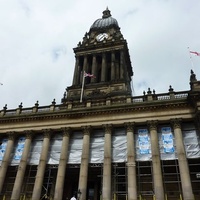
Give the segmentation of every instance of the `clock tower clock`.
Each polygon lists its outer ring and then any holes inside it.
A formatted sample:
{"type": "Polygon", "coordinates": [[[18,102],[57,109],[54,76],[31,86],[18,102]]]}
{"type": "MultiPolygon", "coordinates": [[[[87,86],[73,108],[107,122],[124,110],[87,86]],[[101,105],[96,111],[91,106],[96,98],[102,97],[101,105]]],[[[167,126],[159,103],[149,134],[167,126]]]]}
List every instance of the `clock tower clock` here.
{"type": "Polygon", "coordinates": [[[103,40],[108,38],[108,34],[106,33],[102,33],[98,34],[96,38],[98,42],[99,41],[100,43],[100,41],[104,41],[103,40]]]}
{"type": "Polygon", "coordinates": [[[83,102],[89,99],[93,101],[98,101],[101,99],[109,98],[114,99],[132,95],[131,94],[131,88],[130,84],[133,73],[128,49],[127,43],[122,34],[120,28],[116,19],[112,17],[109,9],[107,8],[103,13],[102,18],[98,19],[93,23],[88,32],[86,32],[83,38],[74,49],[75,57],[75,65],[73,81],[72,86],[68,87],[66,90],[67,93],[62,100],[63,103],[69,101],[79,101],[82,87],[83,74],[86,72],[92,74],[94,74],[96,78],[85,77],[84,83],[84,87],[83,102]]]}

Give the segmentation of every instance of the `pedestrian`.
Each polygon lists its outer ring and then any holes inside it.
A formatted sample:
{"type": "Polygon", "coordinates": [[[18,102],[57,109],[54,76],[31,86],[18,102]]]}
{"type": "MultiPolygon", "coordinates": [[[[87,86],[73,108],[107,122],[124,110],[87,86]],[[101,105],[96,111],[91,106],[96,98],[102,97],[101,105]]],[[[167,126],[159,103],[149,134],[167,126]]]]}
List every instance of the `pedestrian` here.
{"type": "Polygon", "coordinates": [[[73,195],[73,197],[69,200],[76,200],[75,195],[73,195]]]}

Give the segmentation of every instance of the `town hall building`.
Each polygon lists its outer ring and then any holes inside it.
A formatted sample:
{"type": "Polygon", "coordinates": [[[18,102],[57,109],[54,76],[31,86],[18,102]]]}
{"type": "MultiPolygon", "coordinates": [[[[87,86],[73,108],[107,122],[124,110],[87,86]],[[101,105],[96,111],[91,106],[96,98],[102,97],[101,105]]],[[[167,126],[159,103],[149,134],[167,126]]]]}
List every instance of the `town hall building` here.
{"type": "Polygon", "coordinates": [[[132,96],[131,82],[133,74],[133,70],[127,42],[122,33],[116,19],[112,17],[110,10],[107,8],[103,13],[102,18],[96,20],[85,34],[83,38],[74,49],[75,59],[73,79],[72,85],[67,87],[59,104],[54,99],[49,105],[40,106],[38,101],[31,107],[24,108],[21,103],[17,109],[8,109],[6,104],[0,112],[0,200],[38,200],[42,199],[61,200],[69,200],[74,195],[79,200],[196,200],[200,199],[200,83],[194,71],[188,72],[188,82],[191,90],[181,91],[175,91],[171,85],[168,91],[159,94],[149,88],[139,96],[132,96]]]}

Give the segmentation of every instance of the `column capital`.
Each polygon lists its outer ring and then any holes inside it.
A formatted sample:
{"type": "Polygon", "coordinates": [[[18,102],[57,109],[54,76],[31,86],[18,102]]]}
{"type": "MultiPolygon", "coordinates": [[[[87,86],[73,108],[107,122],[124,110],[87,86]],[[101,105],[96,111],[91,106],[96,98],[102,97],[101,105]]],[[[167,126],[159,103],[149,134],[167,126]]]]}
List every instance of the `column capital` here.
{"type": "Polygon", "coordinates": [[[113,125],[111,124],[107,124],[103,125],[103,126],[105,130],[105,133],[110,133],[111,134],[113,127],[113,125]]]}
{"type": "Polygon", "coordinates": [[[171,119],[171,123],[174,129],[177,128],[181,128],[181,124],[182,120],[181,118],[173,118],[175,119],[171,119]]]}
{"type": "Polygon", "coordinates": [[[51,134],[52,130],[50,129],[45,129],[41,130],[43,131],[44,138],[50,138],[51,136],[51,134]]]}
{"type": "Polygon", "coordinates": [[[84,126],[82,127],[84,135],[90,135],[90,133],[92,129],[92,127],[90,126],[84,126]]]}
{"type": "Polygon", "coordinates": [[[124,123],[125,127],[128,133],[128,131],[129,131],[133,132],[135,124],[135,122],[126,122],[128,123],[124,123]]]}
{"type": "Polygon", "coordinates": [[[147,124],[151,132],[151,130],[156,130],[157,132],[157,128],[158,122],[157,120],[149,120],[151,121],[147,121],[147,124]]]}
{"type": "Polygon", "coordinates": [[[29,131],[24,131],[26,139],[32,139],[34,135],[34,134],[33,130],[27,130],[29,131]]]}
{"type": "Polygon", "coordinates": [[[63,127],[65,128],[61,128],[61,129],[63,136],[70,136],[71,132],[71,128],[69,127],[63,127]]]}
{"type": "Polygon", "coordinates": [[[14,140],[15,138],[15,132],[8,132],[7,135],[9,140],[14,140]]]}
{"type": "Polygon", "coordinates": [[[102,55],[105,59],[106,55],[106,51],[103,51],[102,54],[102,55]]]}

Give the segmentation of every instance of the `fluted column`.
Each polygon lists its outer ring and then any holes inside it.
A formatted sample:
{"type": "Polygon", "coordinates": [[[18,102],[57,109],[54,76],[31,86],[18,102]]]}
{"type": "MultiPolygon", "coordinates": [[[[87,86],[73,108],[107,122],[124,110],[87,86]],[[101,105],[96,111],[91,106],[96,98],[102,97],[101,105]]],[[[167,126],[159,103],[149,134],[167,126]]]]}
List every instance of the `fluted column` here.
{"type": "Polygon", "coordinates": [[[99,76],[97,72],[97,64],[96,55],[93,55],[92,64],[92,75],[93,73],[96,77],[97,78],[92,78],[91,80],[92,84],[93,82],[97,82],[98,76],[99,76]]]}
{"type": "Polygon", "coordinates": [[[12,152],[14,145],[14,133],[9,133],[8,136],[8,140],[5,153],[1,164],[0,171],[0,192],[1,194],[2,190],[6,174],[7,170],[10,160],[10,156],[12,152]]]}
{"type": "Polygon", "coordinates": [[[180,174],[182,188],[183,196],[184,200],[194,200],[194,196],[193,194],[191,182],[189,170],[187,159],[184,146],[182,133],[181,128],[181,124],[179,119],[173,119],[172,122],[174,130],[175,140],[176,144],[176,148],[178,159],[180,174]]]}
{"type": "Polygon", "coordinates": [[[115,66],[115,52],[112,52],[111,55],[111,80],[115,80],[115,69],[116,71],[115,66]]]}
{"type": "Polygon", "coordinates": [[[32,197],[32,200],[39,200],[41,195],[42,188],[44,176],[46,166],[48,155],[49,148],[50,142],[50,130],[45,130],[44,133],[44,137],[43,142],[42,149],[40,157],[39,165],[38,165],[36,177],[35,181],[34,186],[32,197]]]}
{"type": "Polygon", "coordinates": [[[134,133],[134,124],[132,123],[127,123],[126,125],[125,123],[127,135],[127,167],[128,189],[128,200],[137,200],[137,187],[136,174],[135,151],[134,133]]]}
{"type": "Polygon", "coordinates": [[[102,53],[102,63],[101,76],[101,82],[105,82],[106,80],[107,73],[106,69],[107,71],[106,66],[106,53],[102,53]]]}
{"type": "Polygon", "coordinates": [[[78,190],[80,190],[81,194],[79,200],[86,200],[87,189],[88,167],[89,159],[90,151],[89,153],[90,147],[90,134],[91,128],[87,126],[85,127],[83,127],[83,135],[84,133],[83,140],[82,153],[81,162],[79,178],[79,183],[78,190]]]}
{"type": "Polygon", "coordinates": [[[68,157],[68,151],[70,135],[70,128],[67,128],[63,129],[63,137],[61,151],[60,159],[58,169],[56,182],[54,196],[54,200],[62,200],[63,194],[64,183],[66,170],[66,166],[68,157]]]}
{"type": "Polygon", "coordinates": [[[103,186],[102,190],[103,200],[111,200],[111,167],[111,140],[112,126],[110,125],[106,125],[105,128],[105,134],[104,151],[104,156],[103,173],[103,186]]]}
{"type": "Polygon", "coordinates": [[[28,157],[30,150],[32,138],[32,134],[31,132],[27,132],[26,134],[26,138],[22,155],[18,169],[14,184],[13,191],[12,190],[11,200],[18,200],[20,197],[21,190],[23,183],[25,173],[27,164],[28,157]]]}
{"type": "Polygon", "coordinates": [[[160,158],[160,153],[158,139],[157,126],[157,122],[155,121],[149,121],[148,123],[150,131],[151,144],[152,158],[153,171],[153,175],[154,191],[156,200],[163,200],[164,198],[164,192],[163,183],[161,167],[160,158]]]}
{"type": "Polygon", "coordinates": [[[120,79],[126,78],[124,76],[124,53],[122,49],[120,52],[120,79]]]}
{"type": "Polygon", "coordinates": [[[75,85],[79,84],[79,79],[80,81],[79,77],[80,73],[78,73],[79,69],[79,58],[80,57],[76,56],[76,60],[74,72],[73,81],[73,85],[75,85]]]}

